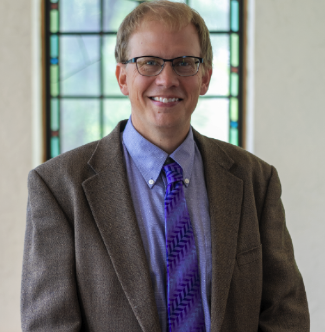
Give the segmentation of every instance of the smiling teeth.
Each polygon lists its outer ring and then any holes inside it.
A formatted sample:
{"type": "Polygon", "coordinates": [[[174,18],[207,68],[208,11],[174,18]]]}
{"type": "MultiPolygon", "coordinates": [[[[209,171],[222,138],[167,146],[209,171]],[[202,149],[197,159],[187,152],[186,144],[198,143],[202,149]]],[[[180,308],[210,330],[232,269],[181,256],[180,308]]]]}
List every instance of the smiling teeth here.
{"type": "Polygon", "coordinates": [[[151,98],[156,101],[162,102],[165,103],[171,102],[175,102],[179,100],[179,98],[170,98],[156,97],[151,98]]]}

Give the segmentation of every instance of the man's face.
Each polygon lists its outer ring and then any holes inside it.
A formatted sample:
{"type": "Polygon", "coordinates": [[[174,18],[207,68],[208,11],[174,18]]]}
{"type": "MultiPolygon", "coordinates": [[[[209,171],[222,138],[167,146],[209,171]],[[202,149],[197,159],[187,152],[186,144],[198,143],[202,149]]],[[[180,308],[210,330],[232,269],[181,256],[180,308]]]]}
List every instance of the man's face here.
{"type": "MultiPolygon", "coordinates": [[[[117,65],[116,75],[123,95],[128,95],[131,103],[132,112],[131,116],[133,125],[144,137],[148,138],[157,131],[165,132],[163,131],[177,130],[182,132],[186,135],[189,129],[191,116],[198,102],[199,95],[203,95],[207,92],[212,70],[207,70],[203,75],[203,68],[201,64],[197,74],[193,76],[185,77],[178,76],[173,70],[170,62],[166,62],[163,71],[157,76],[149,77],[140,75],[137,70],[136,64],[117,65]],[[170,101],[166,103],[155,100],[157,97],[170,99],[177,98],[177,101],[170,101]]],[[[169,31],[162,22],[144,21],[141,25],[130,37],[128,48],[128,59],[141,56],[155,56],[166,59],[169,59],[181,56],[201,56],[198,34],[194,26],[190,24],[179,31],[169,31]]]]}

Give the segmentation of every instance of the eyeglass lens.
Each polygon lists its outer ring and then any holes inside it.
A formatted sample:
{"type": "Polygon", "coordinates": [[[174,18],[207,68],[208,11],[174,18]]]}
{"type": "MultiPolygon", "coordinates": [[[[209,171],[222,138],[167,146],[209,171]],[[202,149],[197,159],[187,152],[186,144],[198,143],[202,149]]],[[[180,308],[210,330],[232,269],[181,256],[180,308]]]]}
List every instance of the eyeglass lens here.
{"type": "MultiPolygon", "coordinates": [[[[163,68],[164,62],[162,59],[153,57],[142,57],[137,59],[137,67],[140,74],[146,76],[154,76],[159,74],[163,68]]],[[[173,67],[176,73],[181,76],[191,76],[196,74],[198,70],[200,63],[198,59],[191,57],[184,58],[177,58],[173,60],[173,67]]]]}

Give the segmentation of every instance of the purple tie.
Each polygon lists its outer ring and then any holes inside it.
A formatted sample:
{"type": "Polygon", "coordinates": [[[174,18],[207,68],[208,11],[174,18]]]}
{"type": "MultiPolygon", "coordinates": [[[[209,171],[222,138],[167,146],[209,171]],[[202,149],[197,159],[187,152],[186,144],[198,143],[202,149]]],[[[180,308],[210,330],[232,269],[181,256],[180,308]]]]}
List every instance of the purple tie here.
{"type": "Polygon", "coordinates": [[[182,168],[175,162],[164,166],[164,170],[167,178],[167,187],[165,197],[165,223],[166,245],[167,267],[167,297],[168,319],[169,332],[204,332],[205,328],[204,315],[202,303],[197,253],[194,235],[185,199],[183,187],[183,175],[182,168]]]}

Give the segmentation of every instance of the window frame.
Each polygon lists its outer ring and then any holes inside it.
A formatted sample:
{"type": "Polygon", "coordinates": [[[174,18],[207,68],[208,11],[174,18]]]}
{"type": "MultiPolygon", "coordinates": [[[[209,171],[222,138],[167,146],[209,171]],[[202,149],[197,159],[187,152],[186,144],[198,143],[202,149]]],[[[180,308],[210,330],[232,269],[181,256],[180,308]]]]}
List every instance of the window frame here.
{"type": "MultiPolygon", "coordinates": [[[[230,26],[228,31],[214,30],[210,30],[210,35],[228,34],[230,39],[231,32],[239,35],[239,63],[237,70],[239,77],[238,95],[236,97],[238,100],[238,146],[245,148],[245,128],[244,124],[245,106],[245,80],[246,76],[245,59],[245,50],[246,36],[245,31],[246,13],[246,1],[242,0],[229,0],[230,4],[229,17],[230,26]],[[237,1],[239,5],[239,32],[231,30],[231,1],[237,1]]],[[[43,48],[42,46],[43,60],[43,106],[44,140],[45,140],[43,156],[44,161],[51,159],[51,139],[52,135],[51,126],[51,107],[50,68],[50,37],[52,34],[50,30],[50,18],[51,0],[42,1],[41,9],[43,14],[42,24],[43,48]]],[[[59,101],[63,98],[100,99],[100,137],[103,138],[104,118],[103,114],[104,108],[104,99],[117,98],[125,99],[128,97],[119,95],[105,96],[103,93],[103,61],[100,59],[100,87],[101,91],[100,96],[96,97],[86,96],[63,96],[59,93],[57,97],[59,101]]],[[[100,35],[100,48],[103,44],[103,36],[108,35],[116,35],[118,31],[104,31],[103,16],[103,10],[101,10],[101,32],[60,32],[60,30],[56,33],[58,36],[65,35],[100,35]]],[[[229,65],[229,95],[225,96],[215,95],[201,96],[202,99],[209,98],[224,98],[229,100],[229,113],[230,115],[231,102],[230,104],[231,92],[231,62],[229,65]]],[[[103,9],[104,4],[104,0],[100,0],[101,9],[103,9]]],[[[229,114],[229,135],[230,137],[230,131],[231,123],[229,114]]],[[[58,9],[59,11],[60,0],[57,0],[58,9]]],[[[230,43],[230,58],[231,56],[231,41],[230,43]]],[[[186,0],[185,3],[189,4],[190,0],[186,0]]],[[[136,1],[139,3],[146,1],[136,1]]],[[[59,129],[57,134],[59,135],[59,129]]]]}

